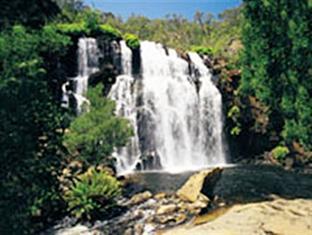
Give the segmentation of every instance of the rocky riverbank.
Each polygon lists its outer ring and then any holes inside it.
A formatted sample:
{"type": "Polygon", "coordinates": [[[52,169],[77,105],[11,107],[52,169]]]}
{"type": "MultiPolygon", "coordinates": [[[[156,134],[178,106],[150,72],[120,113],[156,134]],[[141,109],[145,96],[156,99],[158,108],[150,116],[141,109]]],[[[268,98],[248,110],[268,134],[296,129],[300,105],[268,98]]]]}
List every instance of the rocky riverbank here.
{"type": "Polygon", "coordinates": [[[181,174],[173,175],[165,173],[139,173],[122,179],[129,192],[128,197],[119,201],[119,206],[125,208],[125,213],[106,221],[99,221],[92,225],[84,226],[80,225],[67,229],[59,229],[53,234],[62,235],[90,234],[105,235],[119,235],[180,234],[213,234],[224,235],[233,234],[245,235],[260,234],[305,235],[310,234],[312,217],[312,174],[302,174],[286,171],[281,168],[269,166],[238,166],[224,169],[217,168],[206,170],[195,173],[190,172],[181,174]],[[135,192],[134,187],[141,192],[135,192]],[[290,233],[296,231],[301,233],[290,233]]]}

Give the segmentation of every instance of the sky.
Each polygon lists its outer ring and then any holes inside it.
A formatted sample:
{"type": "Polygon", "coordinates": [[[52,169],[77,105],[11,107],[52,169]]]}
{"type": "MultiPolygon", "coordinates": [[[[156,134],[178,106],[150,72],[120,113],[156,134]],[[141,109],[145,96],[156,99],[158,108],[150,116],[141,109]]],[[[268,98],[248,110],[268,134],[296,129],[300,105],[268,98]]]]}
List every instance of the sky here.
{"type": "Polygon", "coordinates": [[[146,16],[150,18],[160,18],[165,16],[170,13],[180,14],[189,19],[193,19],[194,13],[198,10],[204,12],[208,12],[212,13],[216,16],[224,10],[239,6],[242,1],[240,0],[84,0],[85,4],[89,5],[102,10],[106,12],[111,12],[116,15],[120,16],[125,19],[129,17],[133,12],[137,15],[142,15],[146,16]]]}

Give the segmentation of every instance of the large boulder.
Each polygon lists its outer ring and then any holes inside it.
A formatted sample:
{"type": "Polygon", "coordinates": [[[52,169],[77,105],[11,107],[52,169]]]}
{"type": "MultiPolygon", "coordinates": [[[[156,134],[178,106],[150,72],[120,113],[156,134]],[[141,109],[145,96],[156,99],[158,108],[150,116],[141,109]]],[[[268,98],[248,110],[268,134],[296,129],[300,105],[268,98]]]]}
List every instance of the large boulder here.
{"type": "Polygon", "coordinates": [[[204,192],[204,195],[210,197],[212,196],[212,192],[214,185],[219,178],[220,178],[222,170],[224,170],[221,168],[212,168],[214,169],[205,170],[195,174],[190,177],[187,181],[177,192],[177,194],[182,200],[194,203],[202,198],[202,192],[204,192]]]}

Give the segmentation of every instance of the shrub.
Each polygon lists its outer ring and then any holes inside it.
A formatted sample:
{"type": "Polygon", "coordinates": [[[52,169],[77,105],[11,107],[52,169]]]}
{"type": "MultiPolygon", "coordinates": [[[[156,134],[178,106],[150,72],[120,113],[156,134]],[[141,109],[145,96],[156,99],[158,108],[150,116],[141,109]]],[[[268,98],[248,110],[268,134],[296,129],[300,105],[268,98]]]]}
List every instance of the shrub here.
{"type": "Polygon", "coordinates": [[[65,136],[64,143],[72,155],[77,155],[89,165],[94,165],[105,162],[112,153],[115,147],[121,147],[127,144],[128,139],[133,133],[130,123],[125,119],[114,115],[115,107],[115,103],[112,101],[102,96],[103,85],[99,85],[96,87],[89,90],[88,97],[91,103],[90,111],[76,118],[71,124],[68,132],[65,136]]]}
{"type": "Polygon", "coordinates": [[[105,24],[101,24],[99,27],[100,32],[106,34],[107,34],[112,37],[115,38],[122,38],[122,36],[121,32],[117,29],[111,26],[112,25],[105,24]]]}
{"type": "Polygon", "coordinates": [[[231,135],[234,136],[238,136],[241,132],[241,128],[238,126],[236,126],[232,128],[230,132],[231,135]]]}
{"type": "Polygon", "coordinates": [[[227,115],[228,117],[233,119],[239,117],[240,115],[240,110],[238,106],[234,105],[235,106],[232,106],[227,115]]]}
{"type": "Polygon", "coordinates": [[[132,49],[138,49],[140,46],[140,42],[138,36],[137,36],[133,34],[125,34],[124,38],[128,47],[132,49]]]}
{"type": "Polygon", "coordinates": [[[102,212],[115,205],[115,198],[121,195],[121,191],[120,184],[115,178],[109,175],[104,171],[98,171],[91,167],[87,172],[79,176],[75,179],[73,184],[69,190],[65,195],[64,199],[68,204],[69,209],[74,216],[81,219],[82,218],[90,219],[102,212]]]}
{"type": "Polygon", "coordinates": [[[208,47],[198,46],[194,46],[190,49],[193,51],[197,53],[201,56],[205,55],[210,56],[214,55],[213,54],[213,50],[212,49],[208,47]]]}
{"type": "Polygon", "coordinates": [[[287,147],[283,146],[278,146],[274,148],[271,152],[273,157],[278,160],[280,161],[284,159],[287,154],[289,154],[289,149],[287,147]]]}
{"type": "Polygon", "coordinates": [[[241,115],[240,110],[241,109],[237,106],[235,105],[231,107],[227,114],[228,119],[232,120],[233,126],[231,129],[230,134],[234,136],[238,136],[241,132],[241,125],[239,121],[241,115]]]}
{"type": "Polygon", "coordinates": [[[56,27],[59,32],[69,35],[76,36],[88,35],[90,32],[90,31],[87,27],[84,22],[81,22],[77,23],[69,23],[57,24],[56,27]]]}

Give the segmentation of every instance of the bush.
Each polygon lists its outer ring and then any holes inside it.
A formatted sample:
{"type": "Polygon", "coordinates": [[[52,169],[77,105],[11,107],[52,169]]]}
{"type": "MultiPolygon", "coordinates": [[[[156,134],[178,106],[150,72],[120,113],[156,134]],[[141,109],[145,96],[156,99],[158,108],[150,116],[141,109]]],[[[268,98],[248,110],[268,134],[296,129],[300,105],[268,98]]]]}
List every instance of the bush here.
{"type": "Polygon", "coordinates": [[[241,112],[239,107],[235,105],[231,107],[227,114],[228,119],[230,119],[233,127],[231,129],[230,134],[233,136],[238,136],[241,132],[242,131],[241,126],[240,120],[241,112]]]}
{"type": "Polygon", "coordinates": [[[287,147],[283,146],[278,146],[274,148],[271,152],[273,157],[278,160],[280,161],[284,159],[287,154],[289,154],[289,149],[287,147]]]}
{"type": "Polygon", "coordinates": [[[109,175],[104,171],[98,171],[91,167],[87,172],[77,177],[74,181],[73,185],[65,195],[64,199],[68,204],[69,209],[74,216],[80,219],[91,219],[102,212],[106,210],[110,207],[114,206],[116,197],[121,195],[121,191],[120,184],[115,178],[109,175]]]}
{"type": "Polygon", "coordinates": [[[194,46],[190,49],[193,51],[197,53],[201,56],[206,55],[211,57],[213,55],[213,51],[212,49],[208,47],[198,46],[194,46]]]}
{"type": "Polygon", "coordinates": [[[233,136],[237,136],[241,133],[241,129],[240,126],[236,126],[232,128],[230,132],[231,135],[233,136]]]}
{"type": "Polygon", "coordinates": [[[238,106],[234,105],[235,106],[232,106],[230,110],[228,112],[227,116],[230,118],[235,119],[235,118],[237,119],[240,115],[240,110],[238,106]]]}
{"type": "Polygon", "coordinates": [[[115,107],[115,103],[112,101],[103,97],[102,93],[103,85],[98,85],[97,87],[89,90],[88,97],[91,103],[90,112],[85,113],[78,117],[72,122],[68,132],[65,136],[64,143],[72,155],[75,155],[79,157],[89,165],[94,165],[105,162],[112,153],[115,147],[121,147],[127,144],[128,139],[133,133],[128,120],[114,115],[115,107]]]}
{"type": "Polygon", "coordinates": [[[81,22],[77,23],[69,23],[57,24],[56,27],[58,31],[64,34],[75,36],[89,35],[90,33],[90,31],[86,26],[84,22],[81,22]]]}
{"type": "Polygon", "coordinates": [[[117,29],[107,24],[99,24],[95,22],[86,22],[82,21],[78,23],[68,23],[58,24],[56,25],[56,29],[61,33],[72,36],[90,36],[105,35],[112,38],[113,39],[118,39],[122,38],[122,36],[121,32],[117,29]]]}
{"type": "Polygon", "coordinates": [[[107,24],[101,24],[99,27],[100,32],[106,34],[107,34],[112,37],[115,38],[122,38],[122,36],[121,32],[117,29],[107,24]]]}
{"type": "Polygon", "coordinates": [[[128,47],[132,49],[138,49],[140,46],[140,42],[138,36],[137,36],[133,34],[125,34],[124,38],[128,47]]]}

